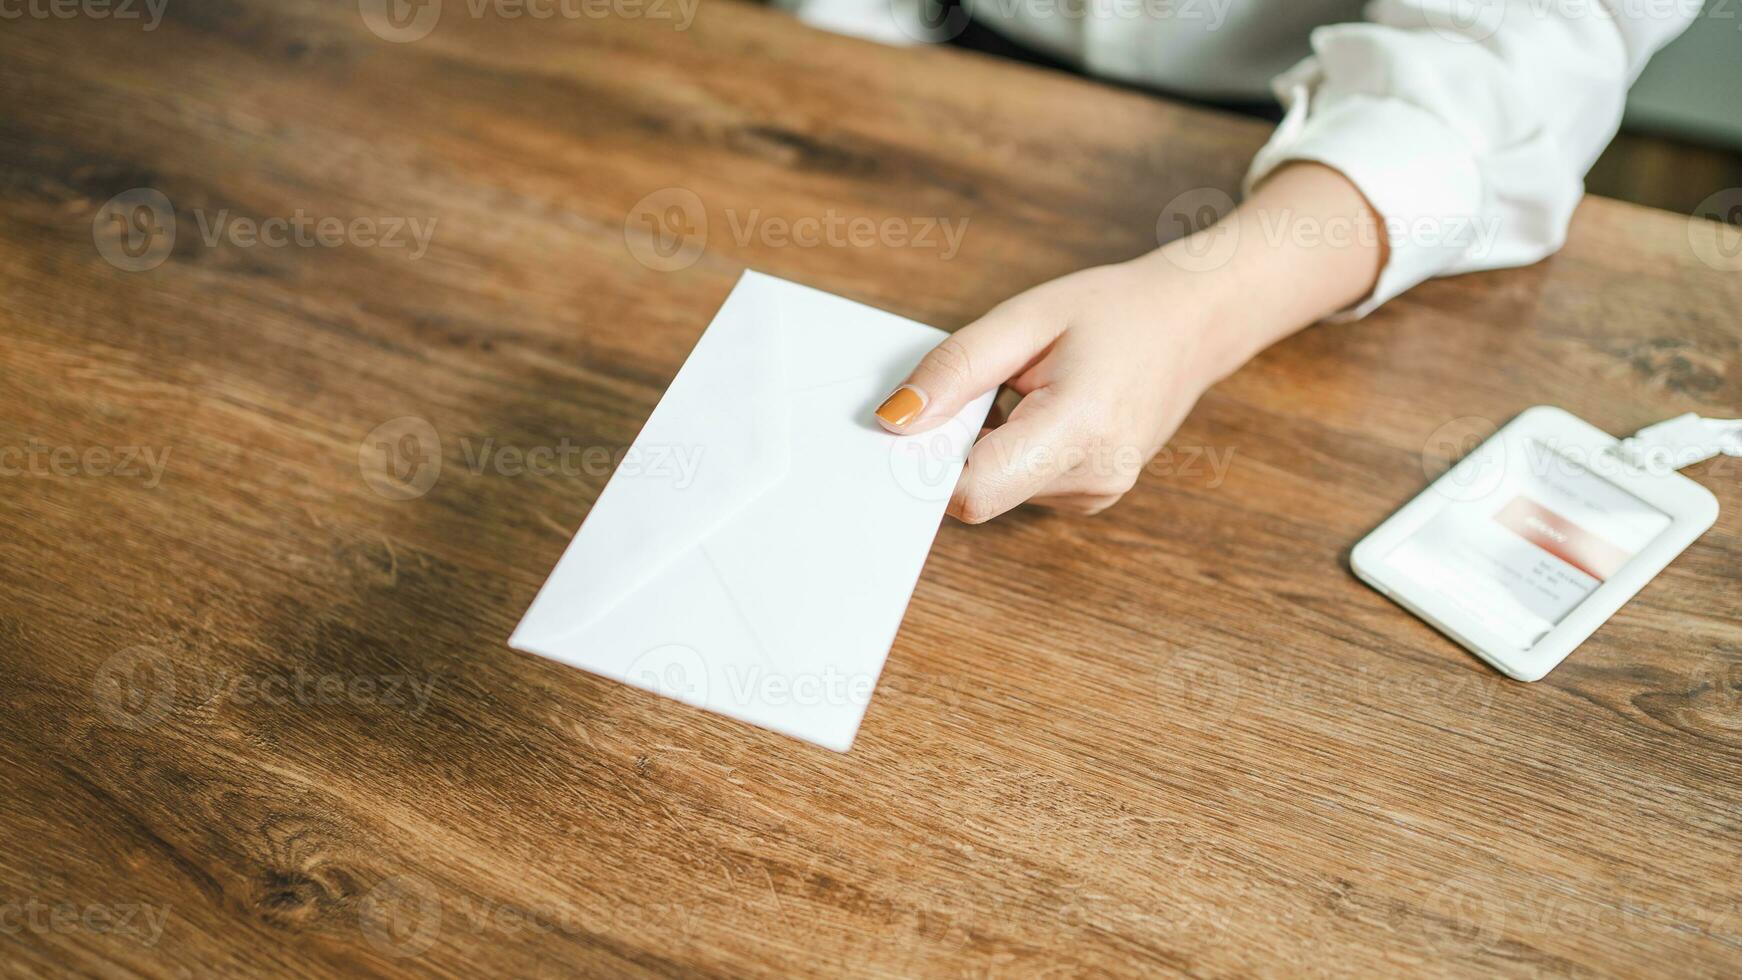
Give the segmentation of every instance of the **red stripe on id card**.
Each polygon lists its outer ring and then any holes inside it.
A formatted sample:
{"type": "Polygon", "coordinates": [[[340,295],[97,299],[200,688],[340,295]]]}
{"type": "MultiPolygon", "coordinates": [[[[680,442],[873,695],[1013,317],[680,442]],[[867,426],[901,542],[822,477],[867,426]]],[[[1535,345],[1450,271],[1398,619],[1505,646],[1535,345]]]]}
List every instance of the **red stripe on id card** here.
{"type": "Polygon", "coordinates": [[[1600,581],[1605,580],[1621,569],[1631,556],[1611,543],[1523,496],[1517,496],[1493,516],[1495,521],[1545,551],[1600,581]]]}

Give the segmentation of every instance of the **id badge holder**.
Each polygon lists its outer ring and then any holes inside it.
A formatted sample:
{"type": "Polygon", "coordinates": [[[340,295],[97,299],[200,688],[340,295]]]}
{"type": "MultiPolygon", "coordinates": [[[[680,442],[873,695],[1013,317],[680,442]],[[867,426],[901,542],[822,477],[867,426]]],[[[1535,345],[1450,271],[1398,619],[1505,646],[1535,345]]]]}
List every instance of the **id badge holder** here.
{"type": "Polygon", "coordinates": [[[1714,495],[1675,469],[1722,452],[1742,456],[1742,422],[1682,416],[1622,441],[1555,407],[1529,408],[1499,430],[1357,545],[1350,562],[1360,578],[1509,676],[1528,682],[1541,679],[1713,524],[1719,509],[1714,495]]]}

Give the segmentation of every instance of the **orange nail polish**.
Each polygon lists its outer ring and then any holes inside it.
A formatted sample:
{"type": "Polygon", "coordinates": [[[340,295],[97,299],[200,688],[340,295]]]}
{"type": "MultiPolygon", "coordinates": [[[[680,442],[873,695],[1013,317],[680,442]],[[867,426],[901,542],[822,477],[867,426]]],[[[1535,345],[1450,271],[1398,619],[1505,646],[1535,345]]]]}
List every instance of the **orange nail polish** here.
{"type": "Polygon", "coordinates": [[[897,427],[904,426],[916,419],[925,407],[926,399],[920,390],[910,385],[903,385],[890,394],[874,413],[886,424],[897,427]]]}

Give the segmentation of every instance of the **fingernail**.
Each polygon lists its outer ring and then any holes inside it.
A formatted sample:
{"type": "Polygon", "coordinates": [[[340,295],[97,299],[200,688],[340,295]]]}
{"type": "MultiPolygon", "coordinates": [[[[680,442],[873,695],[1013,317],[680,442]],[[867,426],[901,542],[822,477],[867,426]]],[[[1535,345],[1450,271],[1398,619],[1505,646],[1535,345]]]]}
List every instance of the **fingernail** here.
{"type": "Polygon", "coordinates": [[[877,417],[886,425],[898,427],[905,426],[917,418],[926,405],[926,397],[920,389],[911,385],[903,385],[888,396],[876,411],[877,417]]]}

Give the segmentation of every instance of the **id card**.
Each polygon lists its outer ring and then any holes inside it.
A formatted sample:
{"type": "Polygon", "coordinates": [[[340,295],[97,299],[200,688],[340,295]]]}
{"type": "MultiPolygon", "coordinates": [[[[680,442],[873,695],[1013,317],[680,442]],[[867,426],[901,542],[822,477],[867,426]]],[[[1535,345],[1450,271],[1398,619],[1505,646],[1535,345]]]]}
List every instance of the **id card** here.
{"type": "Polygon", "coordinates": [[[1712,524],[1719,508],[1709,491],[1672,470],[1654,472],[1634,464],[1618,451],[1618,440],[1561,410],[1539,406],[1519,415],[1356,546],[1351,562],[1357,575],[1512,677],[1534,681],[1547,673],[1712,524]]]}

